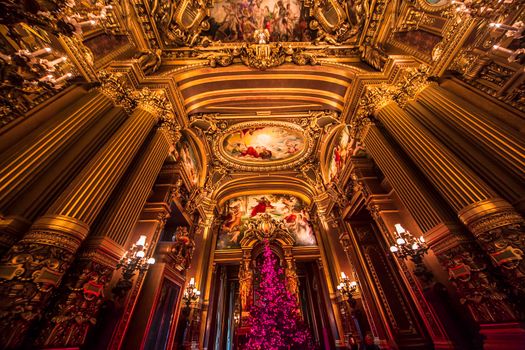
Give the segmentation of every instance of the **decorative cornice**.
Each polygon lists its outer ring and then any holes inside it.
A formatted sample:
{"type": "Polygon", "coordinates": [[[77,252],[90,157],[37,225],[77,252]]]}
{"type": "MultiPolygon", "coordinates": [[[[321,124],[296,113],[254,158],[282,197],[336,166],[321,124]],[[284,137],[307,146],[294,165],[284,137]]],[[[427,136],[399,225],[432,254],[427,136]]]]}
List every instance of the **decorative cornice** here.
{"type": "Polygon", "coordinates": [[[299,65],[315,65],[320,64],[319,58],[328,56],[323,48],[319,48],[314,50],[307,50],[302,48],[294,47],[290,45],[286,46],[282,43],[269,43],[267,44],[245,44],[211,52],[203,52],[196,58],[206,59],[211,67],[224,67],[239,62],[249,67],[261,70],[279,66],[285,63],[293,63],[299,65]]]}

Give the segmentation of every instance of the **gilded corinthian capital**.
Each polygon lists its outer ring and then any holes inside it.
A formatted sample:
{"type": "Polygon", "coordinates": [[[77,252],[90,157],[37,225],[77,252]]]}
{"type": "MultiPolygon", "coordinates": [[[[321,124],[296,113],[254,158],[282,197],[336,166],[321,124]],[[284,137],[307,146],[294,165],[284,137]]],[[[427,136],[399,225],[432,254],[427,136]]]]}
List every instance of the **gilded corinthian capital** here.
{"type": "Polygon", "coordinates": [[[398,92],[397,87],[389,84],[383,83],[377,86],[368,86],[359,102],[356,114],[357,120],[367,119],[376,112],[388,104],[395,101],[398,92]]]}
{"type": "Polygon", "coordinates": [[[98,77],[100,84],[98,88],[100,92],[112,100],[114,104],[123,108],[128,112],[131,112],[136,106],[136,104],[132,97],[133,90],[129,86],[123,73],[111,72],[102,70],[98,73],[98,77]]]}
{"type": "Polygon", "coordinates": [[[174,119],[173,107],[167,96],[165,90],[152,90],[146,87],[139,90],[134,91],[132,95],[138,108],[141,108],[149,112],[158,117],[158,121],[173,121],[174,119]]]}

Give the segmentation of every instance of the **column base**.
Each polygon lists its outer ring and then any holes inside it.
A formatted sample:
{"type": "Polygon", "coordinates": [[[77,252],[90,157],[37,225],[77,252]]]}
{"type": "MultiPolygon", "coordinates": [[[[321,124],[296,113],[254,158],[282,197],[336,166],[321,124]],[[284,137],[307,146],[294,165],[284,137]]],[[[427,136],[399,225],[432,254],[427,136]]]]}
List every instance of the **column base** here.
{"type": "Polygon", "coordinates": [[[25,232],[30,228],[31,222],[25,218],[20,216],[8,216],[0,219],[0,254],[6,251],[20,239],[25,232]]]}
{"type": "Polygon", "coordinates": [[[480,333],[484,338],[483,350],[522,350],[525,343],[525,323],[511,322],[507,323],[487,324],[480,324],[480,333]]]}

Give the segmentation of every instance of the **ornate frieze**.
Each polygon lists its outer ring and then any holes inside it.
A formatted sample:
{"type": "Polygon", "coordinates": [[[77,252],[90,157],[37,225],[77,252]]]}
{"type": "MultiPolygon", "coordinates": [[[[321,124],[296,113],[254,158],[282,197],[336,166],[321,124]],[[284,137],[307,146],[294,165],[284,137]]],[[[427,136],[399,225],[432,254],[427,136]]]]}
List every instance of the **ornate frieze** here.
{"type": "Polygon", "coordinates": [[[294,63],[298,65],[313,65],[320,64],[320,58],[327,56],[323,49],[313,49],[307,50],[289,45],[287,47],[282,43],[266,43],[262,44],[244,44],[215,51],[209,52],[205,51],[198,56],[198,58],[206,59],[211,67],[223,66],[228,66],[236,62],[241,63],[249,67],[264,70],[270,68],[279,66],[285,63],[294,63]]]}

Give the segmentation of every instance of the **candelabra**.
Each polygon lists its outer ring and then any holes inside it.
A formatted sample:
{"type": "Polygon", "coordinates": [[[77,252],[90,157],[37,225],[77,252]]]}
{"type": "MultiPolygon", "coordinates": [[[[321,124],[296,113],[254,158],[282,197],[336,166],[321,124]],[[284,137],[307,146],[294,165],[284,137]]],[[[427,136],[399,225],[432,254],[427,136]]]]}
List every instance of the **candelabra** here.
{"type": "Polygon", "coordinates": [[[416,238],[403,228],[401,224],[395,224],[396,232],[396,243],[390,247],[390,251],[400,258],[405,260],[409,258],[415,265],[414,273],[424,283],[424,287],[428,286],[432,280],[432,273],[427,269],[423,263],[423,257],[427,252],[429,248],[425,241],[423,236],[416,238]]]}
{"type": "Polygon", "coordinates": [[[189,309],[191,305],[192,302],[196,302],[199,298],[200,296],[200,292],[195,286],[195,281],[193,277],[192,277],[184,292],[183,299],[185,303],[186,308],[189,309]]]}
{"type": "Polygon", "coordinates": [[[409,258],[417,264],[422,262],[423,255],[427,253],[428,249],[429,249],[422,235],[418,239],[412,235],[399,224],[395,225],[397,236],[396,243],[390,247],[390,251],[399,257],[403,259],[409,258]]]}
{"type": "Polygon", "coordinates": [[[352,281],[348,278],[344,272],[341,272],[340,282],[337,287],[338,290],[342,295],[347,297],[347,300],[351,307],[354,308],[356,304],[356,299],[355,301],[354,296],[357,291],[357,283],[356,281],[352,281]]]}
{"type": "Polygon", "coordinates": [[[507,41],[512,40],[510,41],[518,40],[521,46],[513,50],[506,48],[499,44],[493,45],[492,49],[496,52],[499,52],[505,55],[508,55],[507,59],[510,63],[514,63],[525,64],[525,47],[523,47],[523,39],[525,35],[525,23],[519,21],[511,25],[493,22],[488,25],[495,30],[504,31],[505,33],[505,37],[509,40],[504,40],[507,41]]]}
{"type": "Polygon", "coordinates": [[[146,258],[146,254],[148,250],[148,246],[145,235],[141,235],[137,242],[126,252],[117,265],[117,270],[122,269],[122,277],[117,284],[113,291],[116,295],[122,296],[131,288],[132,284],[131,280],[137,271],[140,273],[144,273],[149,267],[151,265],[155,263],[154,257],[146,258]]]}

